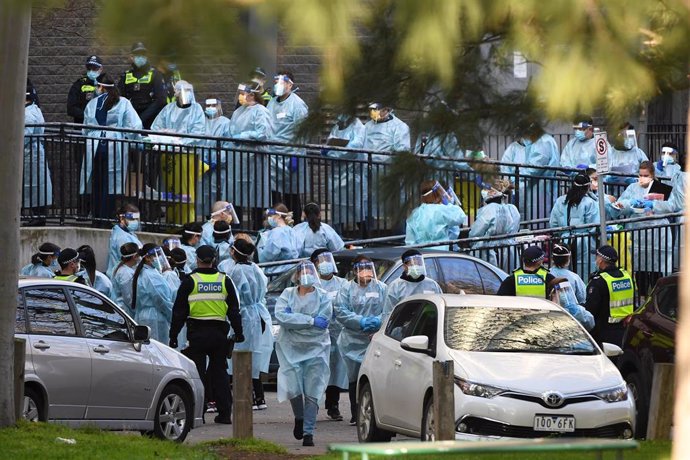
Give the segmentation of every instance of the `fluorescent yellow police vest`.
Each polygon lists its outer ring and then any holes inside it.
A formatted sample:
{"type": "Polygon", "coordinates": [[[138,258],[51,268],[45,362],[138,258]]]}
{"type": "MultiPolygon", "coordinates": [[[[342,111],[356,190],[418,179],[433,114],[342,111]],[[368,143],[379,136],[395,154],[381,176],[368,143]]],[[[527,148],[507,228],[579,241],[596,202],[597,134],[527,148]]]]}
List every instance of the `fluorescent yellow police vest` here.
{"type": "Polygon", "coordinates": [[[634,310],[634,290],[632,277],[626,271],[621,269],[623,276],[617,278],[606,272],[599,273],[607,285],[609,293],[610,322],[615,323],[632,314],[634,310]]]}
{"type": "Polygon", "coordinates": [[[91,93],[95,91],[96,89],[96,87],[92,85],[88,84],[85,84],[81,86],[81,92],[86,93],[91,93]]]}
{"type": "Polygon", "coordinates": [[[225,320],[227,312],[227,306],[226,299],[228,292],[225,286],[225,277],[224,273],[209,274],[195,273],[190,276],[194,282],[194,288],[188,298],[190,309],[189,318],[202,319],[225,320]]]}
{"type": "Polygon", "coordinates": [[[78,276],[74,275],[57,275],[53,278],[56,280],[67,281],[71,282],[75,282],[78,278],[78,276]]]}
{"type": "Polygon", "coordinates": [[[541,268],[535,273],[527,273],[520,269],[514,271],[515,287],[516,296],[527,297],[546,298],[546,276],[548,273],[547,269],[541,268]]]}
{"type": "Polygon", "coordinates": [[[125,75],[125,85],[134,84],[134,83],[145,84],[151,83],[153,75],[153,69],[150,69],[149,72],[138,79],[134,76],[131,70],[127,71],[125,75]]]}

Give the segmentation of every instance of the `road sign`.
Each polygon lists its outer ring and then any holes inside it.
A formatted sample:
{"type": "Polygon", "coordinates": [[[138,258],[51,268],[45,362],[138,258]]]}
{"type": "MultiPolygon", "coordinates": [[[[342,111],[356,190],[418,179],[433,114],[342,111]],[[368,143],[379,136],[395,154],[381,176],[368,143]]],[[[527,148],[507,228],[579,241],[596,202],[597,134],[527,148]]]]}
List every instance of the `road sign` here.
{"type": "Polygon", "coordinates": [[[598,174],[605,174],[609,172],[609,164],[608,147],[607,136],[606,132],[600,132],[594,134],[595,141],[596,161],[596,170],[598,174]]]}

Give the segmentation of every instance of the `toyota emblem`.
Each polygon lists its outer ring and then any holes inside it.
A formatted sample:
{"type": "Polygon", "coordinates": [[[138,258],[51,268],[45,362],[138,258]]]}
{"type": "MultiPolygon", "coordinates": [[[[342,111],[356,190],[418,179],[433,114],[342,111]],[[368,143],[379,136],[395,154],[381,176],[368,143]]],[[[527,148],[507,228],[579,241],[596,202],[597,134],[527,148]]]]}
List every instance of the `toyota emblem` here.
{"type": "Polygon", "coordinates": [[[561,393],[554,391],[550,391],[543,394],[542,397],[543,401],[550,407],[558,407],[562,405],[564,401],[564,397],[561,393]]]}

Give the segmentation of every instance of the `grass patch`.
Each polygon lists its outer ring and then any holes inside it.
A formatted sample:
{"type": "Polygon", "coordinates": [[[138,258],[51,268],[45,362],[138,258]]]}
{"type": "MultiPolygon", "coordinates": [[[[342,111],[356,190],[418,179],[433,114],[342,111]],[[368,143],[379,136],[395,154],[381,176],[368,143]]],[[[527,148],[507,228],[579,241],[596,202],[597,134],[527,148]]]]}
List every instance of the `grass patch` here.
{"type": "Polygon", "coordinates": [[[236,451],[278,454],[287,454],[288,452],[286,448],[268,441],[257,439],[246,439],[222,438],[217,440],[203,442],[198,444],[199,446],[213,449],[223,447],[229,447],[236,451]]]}
{"type": "MultiPolygon", "coordinates": [[[[415,460],[555,460],[584,460],[597,458],[595,453],[579,452],[547,452],[543,453],[524,453],[470,454],[460,454],[405,456],[404,459],[415,460]]],[[[670,460],[672,443],[668,441],[640,441],[640,448],[636,450],[629,450],[623,451],[625,460],[670,460]]],[[[338,460],[342,458],[341,454],[333,453],[319,456],[313,460],[338,460]]],[[[616,458],[613,452],[603,454],[602,460],[612,460],[616,458]]],[[[394,457],[370,455],[370,459],[394,459],[403,457],[394,457]]],[[[354,454],[350,454],[350,460],[359,460],[361,456],[354,454]]]]}

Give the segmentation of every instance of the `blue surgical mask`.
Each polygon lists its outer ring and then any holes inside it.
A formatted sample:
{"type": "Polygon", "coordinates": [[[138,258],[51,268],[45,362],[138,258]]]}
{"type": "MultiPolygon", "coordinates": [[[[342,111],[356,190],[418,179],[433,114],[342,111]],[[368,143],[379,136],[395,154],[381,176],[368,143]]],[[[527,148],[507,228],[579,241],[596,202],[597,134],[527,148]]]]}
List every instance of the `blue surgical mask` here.
{"type": "Polygon", "coordinates": [[[140,226],[140,221],[138,220],[130,220],[132,221],[127,221],[127,229],[131,232],[135,232],[139,230],[140,226]]]}
{"type": "Polygon", "coordinates": [[[661,159],[662,159],[662,163],[664,166],[664,167],[668,165],[676,163],[675,162],[675,160],[673,156],[666,153],[663,153],[661,159]]]}
{"type": "Polygon", "coordinates": [[[317,281],[315,276],[309,273],[305,273],[305,274],[300,275],[300,278],[299,283],[301,286],[308,287],[313,287],[316,282],[317,281]]]}
{"type": "Polygon", "coordinates": [[[279,82],[274,85],[274,93],[276,97],[280,97],[285,94],[285,85],[283,82],[279,82]]]}
{"type": "Polygon", "coordinates": [[[415,279],[417,279],[421,277],[424,273],[424,269],[422,267],[418,266],[411,266],[407,268],[407,274],[410,278],[415,279]]]}
{"type": "Polygon", "coordinates": [[[580,141],[582,141],[586,140],[586,135],[584,131],[582,130],[575,130],[575,138],[580,141]]]}
{"type": "Polygon", "coordinates": [[[267,220],[269,227],[273,228],[277,227],[278,223],[276,219],[276,218],[271,216],[270,218],[269,216],[267,220]]]}
{"type": "Polygon", "coordinates": [[[138,68],[140,68],[146,65],[148,61],[146,56],[135,56],[133,60],[134,65],[138,68]]]}
{"type": "Polygon", "coordinates": [[[100,71],[92,70],[88,70],[86,73],[87,78],[95,82],[100,74],[101,73],[100,71]]]}
{"type": "Polygon", "coordinates": [[[634,139],[630,138],[625,138],[624,141],[624,148],[628,150],[632,149],[634,146],[634,139]]]}
{"type": "Polygon", "coordinates": [[[318,266],[318,272],[322,275],[328,275],[332,274],[336,272],[336,270],[332,263],[328,262],[321,262],[318,266]]]}
{"type": "Polygon", "coordinates": [[[217,116],[218,109],[215,107],[207,107],[205,110],[205,114],[210,118],[215,118],[216,114],[217,116]]]}
{"type": "Polygon", "coordinates": [[[56,259],[54,259],[48,267],[48,268],[51,272],[55,272],[60,270],[60,267],[56,259]]]}

